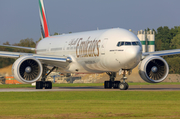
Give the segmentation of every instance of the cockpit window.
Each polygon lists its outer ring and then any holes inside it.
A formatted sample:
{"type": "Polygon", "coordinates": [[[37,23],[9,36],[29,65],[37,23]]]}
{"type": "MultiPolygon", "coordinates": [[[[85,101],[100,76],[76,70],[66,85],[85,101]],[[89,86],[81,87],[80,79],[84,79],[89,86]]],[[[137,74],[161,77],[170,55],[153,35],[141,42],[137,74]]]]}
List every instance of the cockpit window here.
{"type": "Polygon", "coordinates": [[[123,45],[127,46],[131,45],[136,46],[138,45],[141,46],[140,42],[137,41],[133,42],[125,42],[121,41],[123,42],[118,42],[117,45],[119,47],[123,45]]]}
{"type": "Polygon", "coordinates": [[[125,42],[125,45],[131,45],[131,42],[125,42]]]}
{"type": "Polygon", "coordinates": [[[124,42],[121,42],[121,46],[124,45],[124,42]]]}
{"type": "Polygon", "coordinates": [[[121,42],[119,42],[118,41],[117,46],[120,46],[121,42]]]}
{"type": "Polygon", "coordinates": [[[132,45],[139,45],[139,42],[132,42],[132,45]]]}
{"type": "Polygon", "coordinates": [[[118,41],[117,46],[121,46],[124,45],[124,42],[119,42],[118,41]]]}

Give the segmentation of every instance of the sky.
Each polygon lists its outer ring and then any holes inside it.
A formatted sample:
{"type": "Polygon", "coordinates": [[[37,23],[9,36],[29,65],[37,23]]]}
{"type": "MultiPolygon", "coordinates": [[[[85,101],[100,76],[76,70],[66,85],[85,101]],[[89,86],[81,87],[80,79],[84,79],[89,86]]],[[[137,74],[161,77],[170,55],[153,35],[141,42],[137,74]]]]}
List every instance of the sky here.
{"type": "MultiPolygon", "coordinates": [[[[60,33],[77,32],[94,30],[99,29],[118,28],[132,29],[132,31],[136,31],[143,30],[147,28],[156,29],[161,26],[167,26],[170,28],[180,25],[180,0],[44,0],[45,9],[49,28],[50,34],[54,34],[55,32],[60,33]]],[[[17,43],[22,39],[31,38],[35,41],[38,41],[41,36],[40,29],[40,24],[39,9],[38,0],[0,0],[0,44],[5,43],[7,40],[10,44],[17,43]]]]}

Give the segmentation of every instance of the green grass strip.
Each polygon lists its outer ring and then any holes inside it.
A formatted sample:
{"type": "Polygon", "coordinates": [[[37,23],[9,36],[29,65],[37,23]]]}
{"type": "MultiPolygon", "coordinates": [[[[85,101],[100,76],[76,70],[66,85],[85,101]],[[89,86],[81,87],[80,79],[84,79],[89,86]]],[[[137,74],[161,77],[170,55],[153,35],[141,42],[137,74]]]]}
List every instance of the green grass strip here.
{"type": "Polygon", "coordinates": [[[155,91],[148,91],[150,92],[144,91],[103,91],[62,91],[58,92],[56,91],[54,92],[0,92],[0,101],[4,101],[27,100],[144,100],[148,101],[155,100],[159,101],[162,100],[167,100],[172,101],[172,100],[176,101],[180,100],[180,91],[155,91]]]}
{"type": "Polygon", "coordinates": [[[158,92],[150,91],[82,91],[67,91],[63,92],[0,92],[0,118],[8,118],[23,119],[21,118],[32,119],[36,118],[39,119],[45,119],[43,118],[50,119],[86,119],[93,119],[130,119],[143,118],[147,119],[168,118],[176,119],[180,118],[180,91],[161,91],[163,92],[157,91],[158,92]]]}

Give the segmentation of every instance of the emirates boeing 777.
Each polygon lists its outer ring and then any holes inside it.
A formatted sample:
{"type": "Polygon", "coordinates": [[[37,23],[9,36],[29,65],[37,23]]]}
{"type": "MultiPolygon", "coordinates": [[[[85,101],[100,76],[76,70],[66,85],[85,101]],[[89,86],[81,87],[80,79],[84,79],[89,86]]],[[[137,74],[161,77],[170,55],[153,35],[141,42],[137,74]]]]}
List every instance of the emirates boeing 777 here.
{"type": "Polygon", "coordinates": [[[41,30],[43,38],[36,46],[36,48],[32,48],[13,46],[14,47],[23,48],[36,51],[36,54],[26,53],[10,52],[0,51],[0,56],[3,57],[18,58],[14,63],[12,69],[13,74],[15,78],[19,81],[23,83],[31,83],[36,82],[36,89],[41,89],[43,88],[48,89],[52,89],[52,83],[46,80],[47,75],[51,73],[54,69],[58,69],[61,73],[101,73],[105,72],[110,76],[109,81],[104,81],[104,88],[118,88],[122,90],[127,90],[129,86],[126,82],[126,72],[131,73],[132,69],[136,67],[139,63],[139,73],[142,79],[147,82],[152,83],[158,83],[162,81],[167,77],[169,70],[168,64],[161,56],[167,55],[180,54],[180,49],[154,52],[150,52],[142,53],[142,48],[140,40],[131,32],[125,29],[119,28],[100,30],[90,31],[75,33],[52,36],[49,35],[43,0],[39,0],[39,9],[41,24],[41,30]],[[119,81],[115,81],[117,71],[122,75],[122,79],[119,81]],[[47,66],[51,66],[53,68],[47,73],[48,69],[47,66]]]}

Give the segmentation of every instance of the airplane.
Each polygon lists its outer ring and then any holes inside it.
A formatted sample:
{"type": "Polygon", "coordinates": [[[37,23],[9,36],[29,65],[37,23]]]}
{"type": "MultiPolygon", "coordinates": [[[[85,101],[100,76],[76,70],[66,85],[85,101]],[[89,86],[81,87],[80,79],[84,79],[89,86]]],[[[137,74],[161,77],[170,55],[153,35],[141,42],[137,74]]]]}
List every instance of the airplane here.
{"type": "Polygon", "coordinates": [[[142,79],[147,82],[152,83],[157,83],[161,82],[166,79],[169,69],[167,62],[160,56],[180,54],[180,49],[159,51],[153,52],[148,52],[142,53],[142,46],[140,41],[135,34],[125,29],[121,28],[114,28],[101,30],[87,31],[75,33],[59,35],[55,36],[50,36],[47,23],[43,0],[39,0],[39,9],[41,25],[41,31],[43,38],[36,46],[36,48],[23,47],[17,46],[7,46],[10,47],[26,49],[33,50],[37,53],[24,53],[14,52],[0,51],[0,57],[17,58],[12,67],[13,77],[20,82],[25,83],[31,83],[36,82],[36,89],[52,89],[52,84],[50,81],[46,81],[47,76],[55,69],[63,73],[88,73],[102,73],[106,72],[109,76],[109,80],[104,82],[104,88],[106,89],[115,88],[113,89],[127,90],[129,86],[127,82],[126,71],[130,75],[133,69],[139,64],[139,73],[142,79]],[[115,81],[116,75],[117,73],[122,74],[122,79],[119,81],[115,81]],[[50,70],[46,67],[52,66],[50,70]]]}

